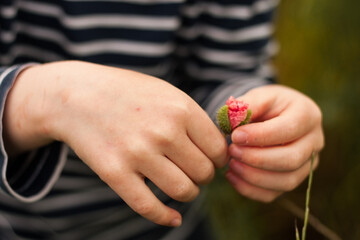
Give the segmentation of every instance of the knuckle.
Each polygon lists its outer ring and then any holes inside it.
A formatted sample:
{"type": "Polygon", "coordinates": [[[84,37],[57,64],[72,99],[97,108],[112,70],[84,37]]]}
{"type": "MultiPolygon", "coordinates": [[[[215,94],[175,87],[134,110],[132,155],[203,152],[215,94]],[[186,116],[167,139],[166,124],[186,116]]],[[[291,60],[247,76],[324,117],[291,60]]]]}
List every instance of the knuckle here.
{"type": "Polygon", "coordinates": [[[213,178],[214,178],[215,172],[214,165],[210,162],[207,161],[200,169],[194,180],[196,183],[201,184],[205,184],[210,183],[213,178]]]}
{"type": "Polygon", "coordinates": [[[126,177],[127,172],[125,170],[126,166],[121,166],[121,163],[117,161],[106,161],[106,162],[96,167],[95,171],[97,174],[102,180],[110,185],[118,184],[118,183],[123,181],[126,177]]]}
{"type": "Polygon", "coordinates": [[[216,146],[213,151],[214,151],[212,155],[214,159],[214,163],[216,167],[220,168],[225,166],[227,162],[227,159],[226,159],[228,147],[225,139],[221,138],[219,138],[219,140],[215,142],[215,146],[216,146]]]}
{"type": "Polygon", "coordinates": [[[284,189],[283,190],[287,192],[289,192],[293,190],[297,187],[298,183],[298,179],[296,177],[292,176],[290,177],[289,177],[287,181],[286,181],[284,185],[284,189]]]}
{"type": "Polygon", "coordinates": [[[242,175],[243,179],[252,185],[257,186],[261,186],[263,184],[263,180],[261,176],[262,175],[256,174],[248,174],[247,171],[243,171],[242,175]]]}
{"type": "Polygon", "coordinates": [[[284,161],[283,168],[283,170],[293,171],[301,167],[303,159],[304,158],[303,153],[297,150],[294,150],[289,156],[287,161],[284,161]]]}
{"type": "Polygon", "coordinates": [[[267,168],[269,164],[267,161],[264,161],[264,157],[260,154],[256,153],[258,152],[253,151],[249,150],[251,151],[243,151],[242,160],[246,163],[251,164],[259,168],[267,168]]]}
{"type": "Polygon", "coordinates": [[[175,132],[173,127],[167,127],[157,131],[153,131],[155,142],[161,146],[166,147],[167,147],[170,145],[175,143],[178,134],[175,132]]]}
{"type": "Polygon", "coordinates": [[[315,104],[315,109],[316,110],[312,111],[312,115],[315,120],[315,123],[320,124],[322,124],[322,118],[323,120],[322,112],[320,108],[317,104],[313,103],[315,104]]]}
{"type": "Polygon", "coordinates": [[[171,107],[172,107],[169,111],[170,116],[173,120],[178,121],[183,121],[189,118],[192,110],[190,109],[192,109],[191,105],[188,101],[184,100],[185,101],[179,101],[181,102],[172,105],[171,107]]]}
{"type": "Polygon", "coordinates": [[[316,150],[319,151],[323,149],[325,145],[325,139],[324,134],[321,128],[319,131],[320,133],[318,134],[319,138],[318,143],[318,148],[314,150],[316,150]]]}
{"type": "Polygon", "coordinates": [[[131,162],[135,162],[139,159],[142,159],[144,155],[149,153],[149,151],[150,147],[146,141],[137,136],[128,136],[128,141],[124,141],[119,144],[119,151],[124,152],[127,154],[125,155],[120,157],[119,153],[117,156],[118,159],[127,159],[131,161],[131,162]]]}
{"type": "Polygon", "coordinates": [[[156,205],[153,203],[149,201],[138,200],[136,200],[133,207],[134,211],[143,216],[148,216],[155,212],[156,208],[156,205]]]}
{"type": "Polygon", "coordinates": [[[174,186],[174,191],[172,195],[172,197],[176,200],[184,202],[193,201],[191,200],[195,199],[199,192],[198,188],[194,188],[191,183],[186,182],[184,183],[178,184],[175,188],[174,186]]]}

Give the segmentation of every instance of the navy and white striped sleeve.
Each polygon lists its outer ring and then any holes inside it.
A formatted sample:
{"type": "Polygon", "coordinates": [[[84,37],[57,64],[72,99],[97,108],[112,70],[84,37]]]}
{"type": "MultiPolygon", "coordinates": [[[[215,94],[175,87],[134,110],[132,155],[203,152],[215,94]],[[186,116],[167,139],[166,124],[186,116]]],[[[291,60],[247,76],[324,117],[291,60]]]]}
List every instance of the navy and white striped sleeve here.
{"type": "Polygon", "coordinates": [[[187,78],[192,79],[191,89],[197,89],[191,95],[204,107],[210,116],[214,119],[218,108],[225,104],[226,99],[230,96],[238,97],[253,88],[273,83],[274,79],[271,67],[270,60],[277,50],[277,45],[272,38],[273,32],[273,17],[278,4],[278,0],[219,0],[207,1],[189,0],[182,9],[182,26],[178,33],[178,37],[180,44],[178,51],[179,58],[187,78]]]}
{"type": "MultiPolygon", "coordinates": [[[[1,176],[0,183],[0,193],[12,196],[21,201],[28,202],[37,201],[47,194],[57,179],[65,162],[67,149],[63,143],[55,142],[47,146],[13,158],[9,158],[4,146],[3,138],[1,137],[0,140],[0,172],[1,176]]],[[[18,74],[23,70],[32,64],[25,64],[23,65],[17,65],[10,67],[4,67],[0,68],[0,119],[2,120],[6,98],[18,74]]],[[[1,136],[3,135],[3,121],[0,121],[0,128],[1,136]]]]}

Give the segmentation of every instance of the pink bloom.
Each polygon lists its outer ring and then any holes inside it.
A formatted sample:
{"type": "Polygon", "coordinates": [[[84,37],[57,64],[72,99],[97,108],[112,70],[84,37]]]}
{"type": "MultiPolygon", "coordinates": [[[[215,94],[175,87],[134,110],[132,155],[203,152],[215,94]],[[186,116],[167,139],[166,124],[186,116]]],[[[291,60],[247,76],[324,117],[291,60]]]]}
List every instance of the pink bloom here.
{"type": "Polygon", "coordinates": [[[243,121],[246,119],[248,107],[248,104],[243,102],[236,99],[232,96],[231,95],[227,101],[226,100],[226,105],[227,105],[229,109],[228,111],[228,115],[230,123],[231,126],[233,130],[243,121]]]}

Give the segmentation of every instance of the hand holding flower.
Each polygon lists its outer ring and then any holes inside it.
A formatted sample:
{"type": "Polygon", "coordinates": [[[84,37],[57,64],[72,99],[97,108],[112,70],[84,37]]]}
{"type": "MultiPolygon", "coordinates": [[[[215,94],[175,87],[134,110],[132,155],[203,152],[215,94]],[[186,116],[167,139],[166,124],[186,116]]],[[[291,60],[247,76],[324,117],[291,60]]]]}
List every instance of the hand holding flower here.
{"type": "MultiPolygon", "coordinates": [[[[324,144],[322,125],[321,111],[311,99],[299,92],[289,88],[278,85],[258,87],[250,91],[240,99],[248,103],[252,108],[251,124],[243,125],[236,128],[231,134],[232,143],[229,147],[229,154],[231,158],[226,176],[229,181],[240,194],[252,199],[265,202],[270,202],[283,193],[294,189],[308,176],[310,168],[310,158],[313,151],[318,152],[323,148],[324,144]]],[[[314,163],[314,167],[318,166],[319,159],[317,155],[314,163]]]]}

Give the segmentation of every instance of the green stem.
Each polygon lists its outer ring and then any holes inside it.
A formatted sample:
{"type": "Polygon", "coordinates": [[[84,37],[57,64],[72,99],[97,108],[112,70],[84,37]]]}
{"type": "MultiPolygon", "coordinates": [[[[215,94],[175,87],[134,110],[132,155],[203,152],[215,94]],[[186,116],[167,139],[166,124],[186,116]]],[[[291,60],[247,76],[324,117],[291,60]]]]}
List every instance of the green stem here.
{"type": "Polygon", "coordinates": [[[304,223],[302,231],[302,240],[305,240],[306,238],[306,231],[308,222],[309,212],[310,193],[312,183],[313,175],[313,165],[316,154],[317,153],[313,152],[311,158],[310,174],[309,175],[308,186],[306,194],[306,198],[305,205],[306,209],[305,210],[304,223]]]}
{"type": "Polygon", "coordinates": [[[300,240],[300,237],[297,225],[296,220],[295,222],[295,228],[296,236],[296,240],[300,240]]]}

